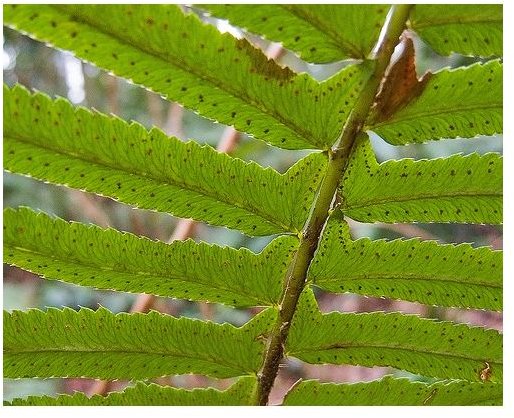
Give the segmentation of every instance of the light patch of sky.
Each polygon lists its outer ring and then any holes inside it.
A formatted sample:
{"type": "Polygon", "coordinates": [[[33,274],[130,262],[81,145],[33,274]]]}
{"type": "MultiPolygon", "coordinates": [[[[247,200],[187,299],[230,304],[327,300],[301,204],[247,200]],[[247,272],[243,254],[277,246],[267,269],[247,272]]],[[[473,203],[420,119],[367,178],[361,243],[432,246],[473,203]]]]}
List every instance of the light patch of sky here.
{"type": "Polygon", "coordinates": [[[85,98],[84,81],[84,75],[81,61],[75,57],[70,54],[66,53],[63,56],[65,75],[66,84],[68,88],[68,98],[72,103],[77,104],[83,102],[85,98]]]}
{"type": "Polygon", "coordinates": [[[16,63],[16,52],[13,48],[4,46],[3,51],[3,69],[6,70],[11,70],[15,67],[16,63]]]}
{"type": "Polygon", "coordinates": [[[216,22],[216,26],[221,33],[229,33],[233,36],[238,39],[240,39],[243,37],[241,31],[235,27],[229,24],[227,20],[217,20],[216,22]]]}

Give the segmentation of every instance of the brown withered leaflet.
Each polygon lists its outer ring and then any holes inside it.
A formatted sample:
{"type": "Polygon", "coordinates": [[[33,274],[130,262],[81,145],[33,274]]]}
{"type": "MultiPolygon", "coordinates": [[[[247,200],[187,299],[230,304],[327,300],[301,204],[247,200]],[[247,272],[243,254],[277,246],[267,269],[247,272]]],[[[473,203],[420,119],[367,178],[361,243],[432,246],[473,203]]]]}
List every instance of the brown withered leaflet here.
{"type": "Polygon", "coordinates": [[[404,34],[400,44],[403,48],[399,57],[388,69],[382,82],[372,110],[372,123],[378,123],[387,120],[395,113],[421,94],[432,73],[426,72],[419,80],[417,76],[415,65],[415,53],[412,39],[404,34]]]}

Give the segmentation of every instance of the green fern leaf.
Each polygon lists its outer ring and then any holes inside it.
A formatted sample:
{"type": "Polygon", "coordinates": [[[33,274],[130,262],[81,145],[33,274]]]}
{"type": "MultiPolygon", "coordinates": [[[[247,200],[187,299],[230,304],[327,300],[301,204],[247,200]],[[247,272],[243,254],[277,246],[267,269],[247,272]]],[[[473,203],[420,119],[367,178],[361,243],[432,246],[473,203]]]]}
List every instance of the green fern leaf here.
{"type": "Polygon", "coordinates": [[[361,383],[344,384],[322,383],[313,380],[302,381],[291,389],[286,396],[283,404],[287,406],[376,406],[393,406],[440,405],[451,406],[462,405],[466,406],[477,405],[502,405],[503,391],[503,384],[481,383],[462,381],[443,381],[428,385],[424,383],[395,378],[387,376],[379,380],[361,383]]]}
{"type": "Polygon", "coordinates": [[[364,222],[449,222],[502,224],[502,166],[503,160],[499,153],[489,153],[482,156],[475,153],[467,156],[457,155],[445,158],[415,161],[411,159],[394,160],[378,164],[366,135],[362,135],[359,139],[342,181],[340,191],[342,198],[341,210],[349,217],[364,222]]]}
{"type": "Polygon", "coordinates": [[[5,262],[43,276],[48,279],[55,279],[84,286],[128,292],[152,294],[162,296],[222,303],[239,307],[277,305],[281,294],[283,278],[296,249],[298,241],[296,237],[286,236],[277,238],[258,255],[243,248],[239,250],[202,243],[198,244],[192,241],[176,241],[170,244],[155,241],[110,229],[105,230],[95,226],[88,226],[78,223],[68,223],[60,219],[53,219],[42,213],[38,214],[29,209],[23,208],[18,210],[6,209],[4,213],[4,250],[5,262]]]}
{"type": "Polygon", "coordinates": [[[454,52],[467,55],[487,57],[492,55],[503,56],[503,20],[502,5],[498,4],[429,4],[417,4],[411,14],[410,27],[439,54],[448,55],[454,52]]]}
{"type": "Polygon", "coordinates": [[[60,99],[53,101],[43,94],[29,94],[24,88],[17,86],[12,89],[4,88],[4,167],[10,171],[108,196],[142,208],[164,211],[180,216],[237,229],[251,235],[266,235],[287,231],[298,232],[302,228],[326,166],[326,156],[321,153],[311,153],[282,175],[271,168],[264,169],[255,163],[247,163],[191,141],[187,143],[168,137],[160,130],[147,131],[137,123],[129,124],[122,120],[82,108],[75,108],[67,101],[60,99]]]}
{"type": "Polygon", "coordinates": [[[348,292],[370,296],[394,298],[440,306],[484,309],[501,311],[502,307],[502,252],[483,247],[474,249],[470,244],[450,245],[441,245],[434,241],[421,241],[416,239],[387,241],[383,240],[375,241],[366,238],[351,240],[348,225],[338,216],[332,216],[325,228],[321,243],[309,270],[309,279],[317,286],[327,291],[343,293],[348,292]]]}
{"type": "Polygon", "coordinates": [[[481,372],[488,367],[490,372],[489,378],[491,382],[502,382],[503,372],[502,335],[496,331],[454,323],[424,319],[414,315],[378,312],[357,314],[333,312],[328,314],[320,314],[314,296],[308,288],[302,295],[299,306],[292,323],[287,343],[287,354],[313,364],[349,364],[369,367],[376,366],[389,366],[418,374],[444,379],[459,379],[471,381],[481,381],[481,372]]]}
{"type": "Polygon", "coordinates": [[[434,74],[428,81],[420,96],[382,122],[368,121],[369,128],[375,132],[388,142],[395,145],[400,145],[410,143],[417,143],[444,138],[454,138],[458,137],[469,138],[479,135],[492,135],[503,131],[502,117],[503,107],[503,68],[500,61],[495,60],[484,64],[475,64],[468,67],[462,67],[454,70],[444,69],[434,74]]]}
{"type": "Polygon", "coordinates": [[[305,61],[319,63],[325,63],[338,61],[348,58],[366,58],[374,45],[387,14],[388,8],[384,5],[349,5],[330,5],[282,4],[250,5],[232,4],[228,5],[208,4],[197,6],[208,11],[217,17],[229,20],[232,24],[262,35],[270,40],[282,42],[285,47],[295,52],[305,61]]]}
{"type": "Polygon", "coordinates": [[[191,14],[186,16],[177,5],[10,5],[4,7],[4,22],[11,27],[23,31],[40,40],[73,52],[79,57],[136,83],[142,85],[207,117],[280,147],[289,149],[310,148],[328,149],[337,138],[362,86],[370,73],[370,64],[354,65],[347,68],[329,82],[320,84],[306,74],[297,75],[287,68],[282,68],[244,40],[237,40],[227,34],[222,35],[214,27],[202,24],[198,18],[191,14]],[[333,118],[326,108],[339,109],[338,118],[333,118]]]}
{"type": "Polygon", "coordinates": [[[277,315],[273,309],[266,310],[240,329],[228,324],[222,325],[185,318],[176,318],[153,311],[147,314],[114,314],[103,308],[96,311],[82,308],[78,312],[68,308],[61,310],[50,308],[45,312],[38,310],[4,312],[4,377],[10,378],[29,377],[85,377],[107,379],[139,379],[169,375],[195,373],[221,378],[255,374],[259,368],[265,347],[259,336],[266,333],[277,315]]]}
{"type": "Polygon", "coordinates": [[[212,388],[187,390],[171,387],[165,387],[154,384],[146,384],[139,381],[134,387],[129,387],[122,392],[112,392],[106,396],[94,395],[90,398],[79,392],[72,395],[60,395],[56,397],[44,396],[30,396],[26,399],[18,398],[4,404],[12,406],[240,406],[251,405],[254,395],[256,381],[255,377],[242,377],[234,384],[223,392],[212,388]]]}

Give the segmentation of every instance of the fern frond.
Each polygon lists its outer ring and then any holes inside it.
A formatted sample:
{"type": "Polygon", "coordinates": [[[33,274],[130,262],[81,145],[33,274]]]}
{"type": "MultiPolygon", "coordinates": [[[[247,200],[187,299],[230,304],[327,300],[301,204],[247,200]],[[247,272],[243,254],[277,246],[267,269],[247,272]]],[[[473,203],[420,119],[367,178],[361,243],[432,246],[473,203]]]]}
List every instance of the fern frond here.
{"type": "Polygon", "coordinates": [[[417,143],[445,138],[470,138],[479,135],[492,135],[503,131],[502,115],[503,111],[503,67],[500,61],[494,60],[484,64],[477,63],[467,67],[461,67],[455,70],[444,69],[436,73],[429,79],[420,96],[398,111],[383,122],[368,121],[368,128],[375,132],[388,142],[394,145],[417,143]]]}
{"type": "Polygon", "coordinates": [[[243,377],[227,389],[222,391],[212,388],[187,390],[173,387],[165,387],[154,384],[146,384],[138,381],[135,386],[129,387],[122,392],[112,392],[106,396],[94,395],[90,398],[82,393],[76,393],[72,395],[60,395],[56,397],[44,396],[30,396],[25,399],[17,398],[3,404],[14,406],[240,406],[251,405],[254,394],[256,381],[255,377],[243,377]]]}
{"type": "Polygon", "coordinates": [[[359,139],[344,176],[340,188],[342,199],[341,210],[349,217],[364,222],[449,222],[502,224],[503,193],[502,178],[503,158],[498,153],[488,153],[481,156],[475,153],[466,156],[456,155],[445,158],[415,161],[411,159],[394,160],[378,164],[367,137],[363,134],[359,139]]]}
{"type": "Polygon", "coordinates": [[[185,318],[176,318],[153,311],[147,314],[114,314],[103,308],[96,311],[83,308],[77,311],[67,308],[62,310],[50,308],[45,312],[38,310],[4,312],[3,332],[4,352],[4,377],[12,378],[27,377],[85,377],[105,379],[139,379],[169,375],[195,373],[220,378],[248,375],[253,375],[258,371],[265,346],[259,336],[267,332],[276,315],[272,309],[263,312],[240,329],[228,324],[218,324],[185,318]],[[253,320],[257,322],[258,326],[252,325],[253,320]]]}
{"type": "Polygon", "coordinates": [[[450,245],[441,245],[434,241],[421,241],[417,239],[387,241],[383,240],[375,241],[365,238],[351,241],[348,225],[336,215],[328,221],[319,247],[309,271],[309,279],[317,286],[327,291],[343,293],[347,292],[372,296],[399,299],[440,306],[484,309],[501,311],[502,307],[502,252],[483,247],[474,249],[470,244],[450,245]]]}
{"type": "Polygon", "coordinates": [[[299,306],[292,323],[286,349],[288,355],[313,364],[349,364],[369,367],[376,366],[389,366],[418,374],[444,379],[459,379],[471,381],[481,381],[482,371],[489,367],[489,378],[491,382],[502,382],[503,372],[502,335],[497,331],[448,322],[423,319],[414,315],[378,312],[357,314],[332,312],[328,314],[320,314],[312,290],[306,289],[300,299],[299,306]]]}
{"type": "Polygon", "coordinates": [[[4,210],[4,261],[47,278],[95,288],[221,303],[239,307],[277,305],[281,294],[283,278],[296,249],[298,241],[295,237],[285,236],[275,239],[259,255],[243,248],[238,250],[228,247],[222,247],[191,241],[177,241],[167,244],[110,229],[105,230],[95,226],[88,226],[78,223],[69,223],[26,208],[16,210],[8,209],[4,210]]]}
{"type": "Polygon", "coordinates": [[[310,154],[281,175],[272,168],[265,169],[253,162],[247,163],[192,141],[185,143],[154,128],[149,132],[137,123],[129,124],[120,119],[82,108],[76,108],[63,99],[51,100],[41,93],[29,94],[23,87],[17,86],[12,89],[4,87],[4,168],[10,171],[104,195],[143,208],[168,212],[180,217],[195,219],[240,230],[251,235],[267,235],[286,231],[299,232],[308,215],[311,203],[326,167],[326,156],[320,152],[310,154]]]}
{"type": "Polygon", "coordinates": [[[290,406],[411,406],[437,405],[454,406],[461,405],[465,406],[478,405],[503,405],[503,384],[467,382],[458,380],[437,382],[429,385],[424,383],[386,376],[382,379],[369,382],[346,384],[321,383],[314,380],[302,381],[291,389],[284,399],[283,405],[290,406]]]}
{"type": "Polygon", "coordinates": [[[503,56],[503,13],[501,4],[417,4],[411,14],[410,27],[439,54],[446,55],[456,52],[460,54],[487,57],[492,55],[503,56]]]}
{"type": "Polygon", "coordinates": [[[340,103],[347,103],[350,110],[370,72],[370,65],[352,65],[336,76],[339,88],[335,89],[330,83],[320,84],[306,74],[297,75],[287,68],[282,68],[245,40],[237,40],[209,25],[205,25],[193,14],[185,15],[177,5],[155,5],[10,5],[4,7],[4,22],[11,27],[29,34],[35,38],[72,52],[81,58],[148,88],[206,117],[228,125],[233,125],[236,129],[280,147],[290,149],[314,148],[328,149],[339,134],[348,113],[338,115],[341,122],[327,123],[325,108],[344,110],[340,103]]]}
{"type": "Polygon", "coordinates": [[[199,7],[210,12],[213,16],[229,20],[231,24],[261,35],[272,41],[280,42],[287,48],[295,52],[305,61],[317,63],[325,63],[337,61],[347,58],[363,59],[367,57],[373,46],[387,15],[388,7],[384,5],[353,5],[349,4],[341,5],[318,4],[314,5],[300,4],[275,4],[257,5],[231,4],[227,5],[213,4],[200,4],[199,7]]]}

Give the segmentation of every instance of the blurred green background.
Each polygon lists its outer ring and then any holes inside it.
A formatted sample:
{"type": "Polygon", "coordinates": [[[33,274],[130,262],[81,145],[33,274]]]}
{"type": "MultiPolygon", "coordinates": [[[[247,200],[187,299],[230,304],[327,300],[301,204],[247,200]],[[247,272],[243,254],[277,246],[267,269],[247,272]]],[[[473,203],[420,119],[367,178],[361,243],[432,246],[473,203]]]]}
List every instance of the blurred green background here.
{"type": "MultiPolygon", "coordinates": [[[[170,135],[216,146],[227,127],[207,120],[142,88],[74,58],[71,54],[50,48],[4,27],[3,52],[3,82],[9,85],[20,83],[29,88],[44,92],[53,97],[61,95],[77,105],[95,108],[106,113],[113,113],[124,119],[138,121],[146,127],[157,126],[170,135]]],[[[170,215],[135,209],[106,198],[41,182],[4,172],[3,207],[28,206],[66,219],[107,226],[165,241],[169,239],[178,220],[170,215]]],[[[47,281],[27,272],[4,265],[3,305],[6,310],[65,306],[97,308],[101,305],[115,312],[129,310],[138,295],[118,292],[100,291],[54,281],[47,281]]],[[[502,228],[493,226],[429,224],[363,224],[351,222],[354,237],[368,236],[374,238],[418,237],[453,243],[469,242],[477,246],[487,245],[497,249],[502,248],[502,228]]],[[[377,298],[367,298],[351,294],[337,295],[319,292],[317,296],[322,310],[358,311],[397,310],[433,317],[471,323],[501,329],[503,320],[500,314],[480,311],[432,308],[418,304],[377,298]]],[[[392,147],[376,136],[371,137],[379,161],[396,158],[432,158],[461,153],[502,151],[502,136],[432,142],[427,144],[392,147]]],[[[366,368],[351,366],[313,366],[294,360],[287,360],[287,367],[281,368],[278,380],[271,397],[271,403],[278,402],[290,385],[300,378],[317,378],[324,381],[349,382],[374,379],[392,371],[386,368],[366,368]]],[[[154,308],[170,314],[206,319],[241,325],[254,313],[250,310],[238,310],[220,305],[159,298],[154,308]]],[[[38,394],[70,393],[76,390],[90,392],[93,382],[87,379],[4,379],[4,400],[38,394]]],[[[264,166],[271,166],[282,172],[308,152],[280,150],[240,134],[239,143],[231,155],[247,160],[254,160],[264,166]]],[[[273,237],[249,238],[237,232],[222,228],[198,225],[193,239],[237,247],[245,247],[259,252],[273,237]]],[[[473,59],[456,55],[445,57],[438,56],[420,41],[415,38],[418,75],[445,67],[455,67],[472,63],[473,59]]],[[[307,72],[320,81],[326,79],[349,63],[348,61],[325,65],[307,65],[289,51],[281,51],[277,61],[299,72],[307,72]]],[[[179,376],[158,380],[162,384],[188,387],[205,386],[226,387],[231,381],[216,381],[200,376],[179,376]]],[[[267,41],[245,34],[211,18],[204,18],[222,29],[247,36],[250,41],[266,50],[270,46],[267,41]]],[[[110,386],[112,390],[121,388],[128,382],[118,382],[110,386]]]]}

